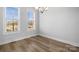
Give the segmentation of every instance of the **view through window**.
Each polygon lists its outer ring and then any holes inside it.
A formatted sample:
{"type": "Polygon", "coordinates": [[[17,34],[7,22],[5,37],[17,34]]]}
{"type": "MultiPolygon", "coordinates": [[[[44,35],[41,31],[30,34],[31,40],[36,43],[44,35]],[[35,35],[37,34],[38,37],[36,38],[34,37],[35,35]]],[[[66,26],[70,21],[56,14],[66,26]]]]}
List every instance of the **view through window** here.
{"type": "Polygon", "coordinates": [[[29,10],[28,13],[28,29],[31,30],[35,30],[35,12],[34,12],[31,10],[29,10]]]}
{"type": "Polygon", "coordinates": [[[5,10],[5,20],[4,18],[5,24],[5,32],[15,32],[19,30],[19,19],[20,21],[19,12],[19,8],[13,7],[6,7],[5,10]]]}

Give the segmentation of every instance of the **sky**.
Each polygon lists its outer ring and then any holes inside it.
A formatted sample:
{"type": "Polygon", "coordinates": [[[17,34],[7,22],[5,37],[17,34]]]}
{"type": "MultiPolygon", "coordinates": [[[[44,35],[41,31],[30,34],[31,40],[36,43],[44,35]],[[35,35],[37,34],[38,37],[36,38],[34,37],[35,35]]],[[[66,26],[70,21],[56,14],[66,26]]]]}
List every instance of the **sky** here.
{"type": "Polygon", "coordinates": [[[6,7],[6,18],[7,20],[18,19],[18,8],[12,7],[6,7]]]}
{"type": "Polygon", "coordinates": [[[28,19],[31,20],[33,19],[33,13],[30,9],[28,12],[28,19]]]}

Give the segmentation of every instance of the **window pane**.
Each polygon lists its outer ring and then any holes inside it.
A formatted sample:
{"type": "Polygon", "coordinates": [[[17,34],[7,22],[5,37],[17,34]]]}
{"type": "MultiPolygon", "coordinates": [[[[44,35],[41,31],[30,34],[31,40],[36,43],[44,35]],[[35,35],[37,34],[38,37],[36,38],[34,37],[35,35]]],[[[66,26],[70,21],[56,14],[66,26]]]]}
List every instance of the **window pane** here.
{"type": "Polygon", "coordinates": [[[18,31],[19,21],[18,22],[19,18],[18,14],[19,16],[18,12],[18,8],[12,7],[7,7],[5,10],[5,19],[6,23],[5,21],[6,26],[5,29],[6,27],[6,32],[13,32],[18,31]]]}
{"type": "Polygon", "coordinates": [[[27,16],[28,14],[28,29],[31,30],[35,29],[35,13],[31,10],[29,10],[27,16]]]}

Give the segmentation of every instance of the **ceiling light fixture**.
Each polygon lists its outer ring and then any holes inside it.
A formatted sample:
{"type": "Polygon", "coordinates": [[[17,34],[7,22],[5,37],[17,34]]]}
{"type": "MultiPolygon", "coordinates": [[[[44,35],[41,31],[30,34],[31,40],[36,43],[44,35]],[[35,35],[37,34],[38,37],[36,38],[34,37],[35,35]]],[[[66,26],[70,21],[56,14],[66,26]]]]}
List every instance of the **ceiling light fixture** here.
{"type": "Polygon", "coordinates": [[[46,7],[35,7],[35,9],[39,10],[40,13],[43,13],[49,9],[46,7]]]}

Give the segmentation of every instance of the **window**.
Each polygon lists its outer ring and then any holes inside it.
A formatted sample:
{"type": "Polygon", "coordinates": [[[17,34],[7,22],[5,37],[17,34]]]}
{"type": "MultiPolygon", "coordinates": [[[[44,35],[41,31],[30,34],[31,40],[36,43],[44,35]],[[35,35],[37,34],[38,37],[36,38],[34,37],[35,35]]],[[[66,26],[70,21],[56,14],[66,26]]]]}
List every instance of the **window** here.
{"type": "Polygon", "coordinates": [[[19,17],[20,13],[19,15],[20,11],[19,8],[13,7],[7,7],[4,9],[5,11],[4,15],[5,13],[4,21],[5,27],[4,25],[5,32],[9,32],[7,33],[11,32],[15,32],[19,31],[20,26],[19,28],[20,24],[20,15],[19,17]]]}
{"type": "Polygon", "coordinates": [[[31,10],[29,10],[27,16],[28,14],[28,29],[31,30],[35,30],[35,12],[31,10]]]}

